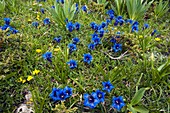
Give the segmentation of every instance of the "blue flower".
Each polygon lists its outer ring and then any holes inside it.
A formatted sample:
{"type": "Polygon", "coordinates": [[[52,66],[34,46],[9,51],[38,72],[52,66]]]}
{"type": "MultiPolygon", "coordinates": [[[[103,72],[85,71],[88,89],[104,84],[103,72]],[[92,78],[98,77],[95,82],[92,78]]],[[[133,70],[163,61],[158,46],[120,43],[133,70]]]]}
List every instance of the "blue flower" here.
{"type": "Polygon", "coordinates": [[[77,48],[75,44],[69,43],[71,44],[68,44],[69,51],[72,52],[77,50],[77,48]]]}
{"type": "Polygon", "coordinates": [[[3,30],[7,30],[5,29],[10,28],[10,26],[5,24],[5,25],[0,28],[3,30]]]}
{"type": "Polygon", "coordinates": [[[72,22],[68,22],[66,25],[67,31],[68,29],[71,33],[74,29],[74,24],[72,22]]]}
{"type": "Polygon", "coordinates": [[[133,22],[133,20],[129,19],[128,18],[125,22],[128,24],[132,24],[133,22]]]}
{"type": "Polygon", "coordinates": [[[112,14],[110,15],[108,16],[110,16],[110,20],[112,20],[116,17],[112,14]]]}
{"type": "Polygon", "coordinates": [[[37,28],[39,25],[39,23],[37,22],[33,22],[32,25],[33,26],[37,28]]]}
{"type": "Polygon", "coordinates": [[[149,24],[144,24],[143,29],[145,29],[149,28],[149,24]]]}
{"type": "Polygon", "coordinates": [[[135,25],[139,25],[139,23],[140,22],[136,21],[132,24],[135,25]]]}
{"type": "Polygon", "coordinates": [[[60,3],[64,4],[64,0],[60,0],[60,3]]]}
{"type": "Polygon", "coordinates": [[[95,44],[91,43],[88,45],[88,49],[93,50],[95,49],[95,44]]]}
{"type": "Polygon", "coordinates": [[[91,22],[90,25],[93,30],[97,30],[98,29],[98,25],[94,22],[91,22]]]}
{"type": "Polygon", "coordinates": [[[69,65],[70,69],[73,69],[77,67],[77,63],[76,60],[72,60],[72,59],[68,62],[66,63],[69,65]]]}
{"type": "Polygon", "coordinates": [[[82,10],[86,12],[87,12],[87,6],[85,4],[83,7],[82,5],[82,10]]]}
{"type": "Polygon", "coordinates": [[[19,32],[19,31],[13,28],[11,31],[12,31],[12,34],[15,34],[19,32]]]}
{"type": "Polygon", "coordinates": [[[76,37],[72,39],[74,45],[75,44],[76,44],[80,41],[79,38],[76,37]]]}
{"type": "Polygon", "coordinates": [[[107,24],[106,22],[102,22],[101,25],[102,28],[104,28],[108,25],[107,24]]]}
{"type": "Polygon", "coordinates": [[[111,20],[109,19],[106,20],[107,25],[109,25],[110,22],[111,24],[111,20]]]}
{"type": "Polygon", "coordinates": [[[66,98],[68,98],[72,96],[72,93],[73,89],[67,86],[64,88],[64,90],[66,94],[66,98]]]}
{"type": "Polygon", "coordinates": [[[47,52],[42,55],[42,56],[44,59],[49,61],[52,62],[51,60],[52,56],[52,52],[47,52]]]}
{"type": "Polygon", "coordinates": [[[84,54],[83,58],[84,56],[83,60],[84,62],[90,64],[93,58],[92,57],[90,53],[86,53],[88,54],[84,54]]]}
{"type": "Polygon", "coordinates": [[[122,26],[125,21],[122,19],[119,20],[119,25],[122,26]]]}
{"type": "Polygon", "coordinates": [[[107,13],[109,15],[114,15],[114,11],[111,9],[112,10],[108,10],[107,13]]]}
{"type": "Polygon", "coordinates": [[[81,25],[77,22],[74,24],[74,28],[77,30],[79,30],[81,25]]]}
{"type": "Polygon", "coordinates": [[[152,37],[157,31],[155,28],[154,30],[151,34],[152,37]]]}
{"type": "Polygon", "coordinates": [[[103,37],[104,33],[105,32],[103,28],[99,30],[98,29],[99,36],[102,37],[103,37]]]}
{"type": "Polygon", "coordinates": [[[96,90],[97,97],[99,101],[100,102],[104,102],[105,100],[105,92],[99,91],[101,90],[96,90]]]}
{"type": "Polygon", "coordinates": [[[119,24],[119,20],[117,18],[114,23],[114,26],[117,26],[119,24]]]}
{"type": "Polygon", "coordinates": [[[133,31],[138,32],[139,30],[138,25],[134,24],[136,25],[133,25],[131,29],[132,29],[132,32],[135,32],[133,31]]]}
{"type": "Polygon", "coordinates": [[[51,6],[52,9],[56,9],[55,8],[54,4],[53,6],[51,6]]]}
{"type": "Polygon", "coordinates": [[[59,37],[55,37],[54,40],[55,41],[58,43],[60,43],[60,42],[62,38],[60,35],[59,37]]]}
{"type": "Polygon", "coordinates": [[[49,96],[50,96],[50,98],[54,101],[59,101],[60,100],[59,95],[60,94],[58,92],[63,89],[53,88],[52,91],[49,96]]]}
{"type": "Polygon", "coordinates": [[[77,2],[76,4],[76,11],[77,13],[79,9],[78,4],[77,2]]]}
{"type": "Polygon", "coordinates": [[[112,48],[113,51],[116,52],[123,50],[122,49],[122,44],[114,43],[113,47],[112,48]]]}
{"type": "Polygon", "coordinates": [[[111,42],[114,44],[116,43],[116,40],[113,36],[110,41],[111,42]]]}
{"type": "Polygon", "coordinates": [[[10,24],[10,18],[4,18],[5,24],[8,25],[10,24]]]}
{"type": "Polygon", "coordinates": [[[94,44],[96,45],[101,44],[100,39],[97,34],[93,34],[92,37],[92,39],[91,39],[94,44]]]}
{"type": "Polygon", "coordinates": [[[90,95],[86,93],[86,94],[83,95],[84,101],[84,106],[86,106],[92,109],[96,107],[98,105],[99,101],[97,98],[97,94],[94,92],[93,91],[90,95]]]}
{"type": "Polygon", "coordinates": [[[45,12],[44,8],[41,8],[40,11],[42,14],[45,14],[45,12]]]}
{"type": "Polygon", "coordinates": [[[49,18],[45,18],[43,21],[44,25],[46,25],[50,24],[50,19],[49,18]]]}
{"type": "Polygon", "coordinates": [[[103,88],[103,90],[109,92],[109,94],[114,87],[111,83],[112,82],[108,81],[106,82],[102,82],[103,88]]]}
{"type": "Polygon", "coordinates": [[[125,107],[125,104],[123,100],[123,97],[121,96],[117,97],[113,97],[112,100],[112,107],[118,110],[119,112],[121,110],[124,105],[125,107]]]}

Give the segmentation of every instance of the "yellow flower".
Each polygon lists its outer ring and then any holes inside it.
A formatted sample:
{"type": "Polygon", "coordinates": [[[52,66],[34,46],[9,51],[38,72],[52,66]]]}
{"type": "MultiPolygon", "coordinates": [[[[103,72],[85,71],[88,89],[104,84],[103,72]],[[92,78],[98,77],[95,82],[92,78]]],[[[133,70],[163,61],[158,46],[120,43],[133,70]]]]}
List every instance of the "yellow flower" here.
{"type": "Polygon", "coordinates": [[[33,102],[33,100],[34,99],[30,98],[30,101],[33,102]]]}
{"type": "Polygon", "coordinates": [[[33,5],[37,5],[36,1],[35,3],[34,1],[33,5]]]}
{"type": "Polygon", "coordinates": [[[41,49],[36,49],[37,54],[38,53],[41,53],[41,49]]]}
{"type": "Polygon", "coordinates": [[[155,41],[161,41],[161,39],[159,38],[155,38],[155,41]]]}
{"type": "Polygon", "coordinates": [[[40,15],[37,15],[36,19],[39,20],[40,20],[40,15]]]}
{"type": "Polygon", "coordinates": [[[22,83],[25,83],[26,82],[25,78],[23,81],[22,79],[22,83]]]}
{"type": "Polygon", "coordinates": [[[29,19],[26,21],[30,22],[33,20],[29,19]]]}
{"type": "Polygon", "coordinates": [[[60,51],[60,48],[55,48],[54,51],[56,52],[60,51]]]}
{"type": "Polygon", "coordinates": [[[40,73],[40,70],[36,70],[36,68],[33,72],[33,75],[38,75],[36,74],[40,73]]]}
{"type": "Polygon", "coordinates": [[[25,83],[26,81],[24,78],[23,80],[21,76],[18,81],[19,82],[25,83]]]}
{"type": "Polygon", "coordinates": [[[139,35],[140,40],[142,38],[144,37],[141,35],[139,35]]]}
{"type": "Polygon", "coordinates": [[[34,78],[30,75],[29,77],[28,75],[27,81],[29,81],[33,79],[34,78]]]}

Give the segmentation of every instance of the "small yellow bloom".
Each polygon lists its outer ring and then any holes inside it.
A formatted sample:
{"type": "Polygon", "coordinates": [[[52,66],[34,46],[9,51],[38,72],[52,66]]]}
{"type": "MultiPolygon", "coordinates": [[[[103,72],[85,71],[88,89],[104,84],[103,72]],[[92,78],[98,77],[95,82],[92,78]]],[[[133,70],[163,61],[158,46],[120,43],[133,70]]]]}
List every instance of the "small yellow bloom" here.
{"type": "Polygon", "coordinates": [[[29,77],[28,75],[27,81],[29,81],[33,79],[34,78],[30,75],[29,77]]]}
{"type": "Polygon", "coordinates": [[[30,98],[30,102],[33,102],[33,100],[34,99],[30,98]]]}
{"type": "Polygon", "coordinates": [[[25,82],[27,81],[24,79],[21,78],[23,77],[20,77],[18,82],[26,83],[25,82]]]}
{"type": "Polygon", "coordinates": [[[36,49],[37,54],[38,53],[41,53],[41,49],[36,49]]]}
{"type": "Polygon", "coordinates": [[[60,48],[55,48],[54,51],[56,52],[60,51],[60,48]]]}
{"type": "Polygon", "coordinates": [[[40,15],[37,15],[36,19],[39,20],[40,20],[40,15]]]}
{"type": "Polygon", "coordinates": [[[25,83],[26,82],[25,78],[23,81],[22,79],[22,83],[25,83]]]}
{"type": "Polygon", "coordinates": [[[35,3],[34,1],[33,5],[37,5],[36,1],[35,3]]]}
{"type": "Polygon", "coordinates": [[[29,19],[26,21],[30,22],[33,20],[29,19]]]}
{"type": "Polygon", "coordinates": [[[18,82],[22,82],[24,80],[20,77],[18,81],[18,82]]]}
{"type": "Polygon", "coordinates": [[[161,39],[159,38],[155,38],[155,41],[161,41],[161,39]]]}
{"type": "Polygon", "coordinates": [[[36,75],[40,73],[40,70],[36,70],[36,69],[33,71],[33,75],[36,75]]]}
{"type": "Polygon", "coordinates": [[[141,35],[139,35],[140,40],[142,38],[144,37],[141,35]]]}

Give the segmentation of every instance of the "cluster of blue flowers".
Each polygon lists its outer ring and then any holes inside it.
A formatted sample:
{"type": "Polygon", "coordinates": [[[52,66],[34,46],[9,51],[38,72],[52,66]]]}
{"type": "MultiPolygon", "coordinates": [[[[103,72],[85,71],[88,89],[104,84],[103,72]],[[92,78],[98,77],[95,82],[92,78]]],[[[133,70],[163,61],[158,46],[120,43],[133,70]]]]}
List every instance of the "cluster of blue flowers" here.
{"type": "Polygon", "coordinates": [[[54,102],[59,101],[61,101],[66,100],[66,99],[71,97],[73,92],[73,89],[67,86],[63,89],[59,88],[53,88],[52,91],[49,96],[50,96],[50,97],[54,102]]]}
{"type": "MultiPolygon", "coordinates": [[[[103,91],[101,91],[100,89],[99,91],[99,89],[94,92],[93,92],[90,94],[87,93],[83,95],[84,101],[84,106],[86,106],[93,109],[94,108],[100,103],[103,103],[105,101],[105,97],[106,93],[104,92],[103,92],[104,90],[105,92],[106,90],[109,94],[114,87],[111,83],[112,82],[108,81],[106,82],[102,82],[103,88],[103,89],[103,91]]],[[[118,110],[119,112],[124,105],[125,107],[125,104],[123,100],[123,97],[121,96],[117,97],[113,97],[112,100],[112,107],[118,110]]]]}
{"type": "MultiPolygon", "coordinates": [[[[50,23],[50,19],[49,18],[45,18],[43,21],[44,25],[49,25],[50,23]]],[[[39,23],[35,21],[36,22],[32,22],[32,27],[33,25],[36,29],[39,25],[39,23]]]]}
{"type": "MultiPolygon", "coordinates": [[[[83,59],[84,63],[90,64],[93,58],[91,54],[89,53],[83,55],[83,59]]],[[[66,63],[69,65],[70,69],[78,68],[77,67],[77,61],[72,59],[68,62],[66,63]]]]}
{"type": "Polygon", "coordinates": [[[74,30],[78,30],[77,31],[79,30],[81,25],[79,25],[81,24],[77,22],[74,24],[70,21],[71,22],[67,22],[66,27],[67,30],[71,32],[74,30]]]}
{"type": "Polygon", "coordinates": [[[11,19],[9,18],[4,18],[4,20],[5,24],[2,26],[0,26],[0,29],[5,30],[9,29],[9,33],[7,34],[9,37],[10,33],[15,34],[19,32],[19,31],[14,28],[11,26],[10,27],[10,23],[11,19]]]}

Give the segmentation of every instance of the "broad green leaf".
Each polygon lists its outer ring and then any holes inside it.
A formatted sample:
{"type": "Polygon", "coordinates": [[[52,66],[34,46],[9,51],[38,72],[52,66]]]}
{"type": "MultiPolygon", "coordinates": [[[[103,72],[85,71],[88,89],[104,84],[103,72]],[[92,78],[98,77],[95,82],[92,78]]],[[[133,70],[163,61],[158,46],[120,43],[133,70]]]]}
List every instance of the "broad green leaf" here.
{"type": "Polygon", "coordinates": [[[133,113],[137,113],[134,108],[133,108],[131,104],[127,105],[127,108],[133,113]]]}
{"type": "Polygon", "coordinates": [[[137,106],[133,107],[135,111],[139,112],[140,113],[149,113],[149,110],[142,106],[137,106]]]}
{"type": "Polygon", "coordinates": [[[149,88],[142,88],[138,90],[135,94],[132,100],[131,101],[131,105],[135,105],[138,104],[144,95],[145,91],[149,88]]]}

